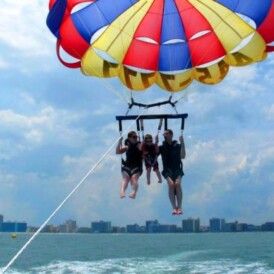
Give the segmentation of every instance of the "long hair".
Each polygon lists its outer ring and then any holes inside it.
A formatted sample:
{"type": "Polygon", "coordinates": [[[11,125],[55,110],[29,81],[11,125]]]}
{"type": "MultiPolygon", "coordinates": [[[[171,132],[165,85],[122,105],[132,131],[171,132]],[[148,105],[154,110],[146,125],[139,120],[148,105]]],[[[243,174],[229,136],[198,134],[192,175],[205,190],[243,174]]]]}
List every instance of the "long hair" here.
{"type": "Polygon", "coordinates": [[[130,144],[129,137],[130,139],[133,135],[137,135],[138,134],[134,131],[130,131],[129,133],[128,131],[127,138],[126,140],[125,138],[124,145],[128,146],[130,144]]]}

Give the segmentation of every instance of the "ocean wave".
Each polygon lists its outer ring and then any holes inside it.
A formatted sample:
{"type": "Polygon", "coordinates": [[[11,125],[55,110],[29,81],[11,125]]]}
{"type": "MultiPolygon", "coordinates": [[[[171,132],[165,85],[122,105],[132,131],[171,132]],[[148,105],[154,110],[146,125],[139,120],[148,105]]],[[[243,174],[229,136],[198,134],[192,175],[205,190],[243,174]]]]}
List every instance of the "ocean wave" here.
{"type": "Polygon", "coordinates": [[[224,274],[222,273],[231,274],[274,274],[274,270],[269,268],[268,265],[261,262],[247,263],[236,260],[219,260],[197,261],[189,261],[180,260],[180,257],[175,258],[158,259],[136,258],[108,259],[87,262],[73,261],[58,261],[39,267],[35,267],[25,271],[20,271],[13,269],[7,272],[10,274],[52,274],[50,273],[59,274],[111,274],[109,273],[118,274],[122,273],[135,274],[158,274],[163,273],[206,274],[224,274]]]}

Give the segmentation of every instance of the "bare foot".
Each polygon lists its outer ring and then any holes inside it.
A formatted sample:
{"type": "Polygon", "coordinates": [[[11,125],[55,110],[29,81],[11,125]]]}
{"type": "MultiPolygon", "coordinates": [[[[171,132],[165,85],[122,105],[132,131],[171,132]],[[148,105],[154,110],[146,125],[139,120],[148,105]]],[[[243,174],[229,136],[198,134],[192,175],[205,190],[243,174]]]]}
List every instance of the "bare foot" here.
{"type": "Polygon", "coordinates": [[[177,211],[178,210],[174,209],[173,208],[172,215],[177,215],[177,211]]]}
{"type": "Polygon", "coordinates": [[[120,198],[125,198],[127,196],[123,193],[121,193],[120,198]]]}
{"type": "Polygon", "coordinates": [[[136,195],[136,193],[132,193],[128,196],[130,197],[128,198],[135,199],[136,195]]]}
{"type": "Polygon", "coordinates": [[[178,210],[177,208],[177,214],[179,215],[183,214],[183,210],[179,208],[178,210]]]}

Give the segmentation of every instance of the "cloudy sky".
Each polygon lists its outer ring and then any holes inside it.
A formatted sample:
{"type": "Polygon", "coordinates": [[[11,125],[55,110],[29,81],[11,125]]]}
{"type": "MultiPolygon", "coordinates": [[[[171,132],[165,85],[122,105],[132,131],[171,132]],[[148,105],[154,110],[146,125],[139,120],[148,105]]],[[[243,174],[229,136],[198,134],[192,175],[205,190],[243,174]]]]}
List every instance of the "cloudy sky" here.
{"type": "MultiPolygon", "coordinates": [[[[55,52],[55,39],[45,25],[48,8],[46,0],[30,0],[26,1],[2,0],[0,15],[0,95],[0,214],[4,215],[5,221],[25,221],[31,225],[41,225],[60,203],[115,141],[119,136],[115,115],[124,115],[127,109],[126,101],[129,95],[117,80],[100,80],[82,75],[79,70],[71,70],[62,66],[57,59],[55,52]]],[[[221,84],[214,86],[206,86],[195,83],[183,93],[177,94],[175,98],[184,97],[177,106],[178,113],[189,113],[184,133],[187,153],[184,163],[185,175],[183,180],[185,216],[176,217],[171,216],[171,207],[168,199],[166,183],[158,185],[155,174],[152,175],[152,185],[147,187],[144,175],[140,180],[140,187],[136,200],[119,198],[121,176],[120,171],[120,156],[116,156],[113,149],[53,219],[51,223],[59,224],[68,219],[76,219],[79,226],[89,226],[91,221],[105,220],[111,221],[113,225],[144,224],[146,220],[158,219],[160,223],[180,224],[183,218],[200,217],[202,224],[208,224],[208,219],[214,217],[224,218],[228,221],[237,221],[260,224],[266,221],[274,221],[274,92],[274,57],[270,56],[266,61],[245,68],[233,69],[221,84]]],[[[137,95],[137,100],[144,102],[167,99],[170,94],[154,87],[137,95]]],[[[175,113],[171,108],[158,108],[153,113],[175,113]]],[[[148,124],[149,133],[156,134],[158,123],[148,124]]],[[[176,139],[180,133],[180,124],[172,123],[176,139]]],[[[136,114],[141,110],[137,109],[130,114],[136,114]]]]}

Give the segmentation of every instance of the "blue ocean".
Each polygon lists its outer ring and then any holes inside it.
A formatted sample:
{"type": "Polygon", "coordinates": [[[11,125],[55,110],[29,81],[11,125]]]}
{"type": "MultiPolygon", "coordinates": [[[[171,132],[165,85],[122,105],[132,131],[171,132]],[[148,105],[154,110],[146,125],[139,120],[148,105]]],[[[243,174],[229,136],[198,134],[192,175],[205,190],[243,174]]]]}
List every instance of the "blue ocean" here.
{"type": "MultiPolygon", "coordinates": [[[[40,234],[21,255],[6,273],[36,273],[47,274],[51,273],[60,274],[79,273],[83,274],[88,273],[150,273],[183,273],[200,274],[205,273],[212,274],[227,273],[234,274],[239,273],[274,274],[274,232],[250,232],[248,233],[234,233],[168,234],[40,234]]],[[[16,239],[11,238],[11,234],[0,234],[0,272],[31,236],[30,234],[18,234],[16,239]]]]}

